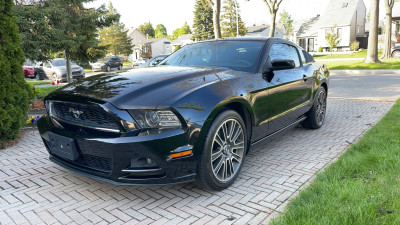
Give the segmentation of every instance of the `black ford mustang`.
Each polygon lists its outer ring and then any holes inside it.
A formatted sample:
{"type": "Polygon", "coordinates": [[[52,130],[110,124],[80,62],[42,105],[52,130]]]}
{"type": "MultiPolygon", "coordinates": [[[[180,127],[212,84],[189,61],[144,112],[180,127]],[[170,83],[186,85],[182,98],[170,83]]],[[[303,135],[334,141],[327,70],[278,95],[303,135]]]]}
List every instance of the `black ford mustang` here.
{"type": "Polygon", "coordinates": [[[316,129],[322,126],[325,118],[329,71],[325,66],[315,63],[312,57],[294,44],[281,39],[245,38],[234,38],[194,43],[177,51],[155,68],[135,69],[127,72],[104,74],[87,78],[59,89],[49,95],[45,100],[48,115],[42,117],[38,123],[39,130],[52,161],[62,166],[95,178],[117,184],[164,184],[196,181],[207,189],[221,190],[232,184],[239,174],[247,153],[252,145],[258,143],[269,144],[265,140],[301,123],[304,127],[316,129]]]}

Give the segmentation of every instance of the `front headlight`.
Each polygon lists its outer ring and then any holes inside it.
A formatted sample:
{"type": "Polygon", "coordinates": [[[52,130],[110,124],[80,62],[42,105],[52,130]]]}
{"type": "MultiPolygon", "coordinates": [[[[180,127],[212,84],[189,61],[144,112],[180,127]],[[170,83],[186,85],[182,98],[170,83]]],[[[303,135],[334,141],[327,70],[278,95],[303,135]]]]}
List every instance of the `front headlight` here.
{"type": "Polygon", "coordinates": [[[181,123],[178,118],[172,111],[168,110],[145,110],[140,109],[136,110],[129,110],[130,113],[141,128],[146,129],[172,129],[181,128],[181,123]]]}

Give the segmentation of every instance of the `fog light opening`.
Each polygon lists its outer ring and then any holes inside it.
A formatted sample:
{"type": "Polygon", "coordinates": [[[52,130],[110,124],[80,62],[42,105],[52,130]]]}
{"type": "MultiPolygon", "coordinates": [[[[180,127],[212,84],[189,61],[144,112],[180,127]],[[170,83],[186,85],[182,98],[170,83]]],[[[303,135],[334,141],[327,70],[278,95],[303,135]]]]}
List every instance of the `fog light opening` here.
{"type": "Polygon", "coordinates": [[[153,160],[149,158],[143,157],[141,158],[131,158],[130,168],[152,168],[157,167],[157,165],[154,160],[153,160]]]}

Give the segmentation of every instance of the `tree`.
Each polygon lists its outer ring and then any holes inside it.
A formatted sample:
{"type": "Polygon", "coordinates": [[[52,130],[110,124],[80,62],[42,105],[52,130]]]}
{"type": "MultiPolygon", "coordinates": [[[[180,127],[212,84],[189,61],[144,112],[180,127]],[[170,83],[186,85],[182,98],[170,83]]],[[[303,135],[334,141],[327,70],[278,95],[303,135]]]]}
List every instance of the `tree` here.
{"type": "Polygon", "coordinates": [[[392,42],[391,38],[392,34],[392,11],[395,1],[396,0],[384,0],[385,4],[386,17],[385,32],[385,41],[383,51],[383,53],[380,58],[384,59],[385,58],[391,58],[391,46],[392,42]]]}
{"type": "Polygon", "coordinates": [[[72,82],[71,60],[79,62],[89,62],[105,56],[107,48],[99,45],[98,34],[98,29],[109,26],[120,17],[108,15],[104,5],[98,8],[85,8],[84,5],[92,0],[42,0],[33,2],[30,6],[22,5],[16,5],[16,11],[18,18],[18,25],[22,39],[21,45],[25,53],[25,57],[34,60],[48,60],[51,53],[64,52],[67,64],[67,74],[68,82],[72,82]]]}
{"type": "Polygon", "coordinates": [[[370,15],[370,31],[368,41],[368,42],[367,56],[363,63],[377,63],[379,62],[378,57],[378,35],[379,15],[379,0],[371,0],[370,15]]]}
{"type": "MultiPolygon", "coordinates": [[[[125,29],[125,25],[118,19],[118,21],[115,21],[111,26],[100,29],[99,34],[100,45],[108,47],[108,51],[115,55],[121,54],[128,55],[132,54],[133,50],[132,39],[128,35],[128,29],[125,29]]],[[[110,1],[108,8],[108,16],[115,16],[119,17],[119,14],[113,6],[110,1]]]]}
{"type": "Polygon", "coordinates": [[[238,12],[236,12],[236,6],[234,1],[237,1],[235,0],[225,0],[224,3],[221,19],[222,23],[221,22],[222,37],[234,37],[238,36],[237,33],[237,24],[238,22],[239,30],[239,35],[244,36],[247,32],[247,28],[246,30],[245,25],[241,18],[239,14],[239,5],[237,5],[238,9],[238,12]]]}
{"type": "Polygon", "coordinates": [[[192,39],[197,41],[213,39],[215,37],[213,27],[213,12],[211,7],[210,7],[201,0],[196,0],[195,7],[194,15],[193,32],[192,39]]]}
{"type": "Polygon", "coordinates": [[[266,3],[268,10],[268,11],[271,17],[270,20],[270,30],[269,37],[274,37],[276,26],[276,16],[277,12],[279,9],[280,3],[281,5],[282,0],[262,0],[266,3]]]}
{"type": "Polygon", "coordinates": [[[163,38],[167,36],[167,31],[166,27],[162,24],[158,24],[156,27],[155,32],[155,37],[158,38],[163,38]]]}
{"type": "Polygon", "coordinates": [[[14,12],[14,4],[12,0],[4,0],[0,2],[0,148],[4,147],[4,141],[14,139],[18,137],[20,128],[23,126],[26,120],[29,103],[30,103],[33,96],[32,90],[25,81],[22,69],[22,65],[24,61],[23,53],[20,44],[19,32],[16,23],[17,21],[14,12]]]}
{"type": "Polygon", "coordinates": [[[140,25],[138,29],[149,38],[151,38],[155,36],[155,31],[151,23],[152,22],[145,22],[144,24],[140,25]]]}
{"type": "Polygon", "coordinates": [[[191,32],[190,26],[189,26],[186,21],[185,24],[180,28],[175,29],[173,32],[173,39],[175,39],[180,36],[186,34],[190,34],[191,32]]]}
{"type": "Polygon", "coordinates": [[[218,39],[222,37],[220,23],[220,18],[221,4],[221,0],[203,0],[209,7],[213,9],[213,21],[214,29],[215,39],[218,39]]]}
{"type": "Polygon", "coordinates": [[[331,56],[332,58],[332,49],[336,47],[340,42],[340,35],[336,30],[336,26],[330,28],[330,32],[326,33],[325,38],[327,42],[330,47],[331,56]]]}
{"type": "Polygon", "coordinates": [[[293,28],[293,22],[294,22],[291,16],[287,11],[283,10],[283,11],[284,12],[280,13],[280,17],[279,22],[282,26],[284,30],[285,34],[285,36],[289,36],[293,28]]]}

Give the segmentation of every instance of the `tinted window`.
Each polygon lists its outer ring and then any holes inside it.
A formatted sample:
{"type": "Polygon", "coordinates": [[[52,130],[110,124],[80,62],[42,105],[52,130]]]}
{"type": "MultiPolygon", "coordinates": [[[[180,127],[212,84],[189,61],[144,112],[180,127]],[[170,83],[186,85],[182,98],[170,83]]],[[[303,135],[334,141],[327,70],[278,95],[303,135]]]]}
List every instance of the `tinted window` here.
{"type": "Polygon", "coordinates": [[[307,52],[303,50],[303,52],[305,59],[306,63],[310,63],[315,61],[313,57],[314,56],[312,56],[307,52]]]}
{"type": "Polygon", "coordinates": [[[264,42],[256,41],[216,41],[212,42],[205,42],[188,45],[182,48],[167,58],[161,65],[184,66],[210,66],[227,67],[236,70],[250,72],[254,72],[260,54],[264,46],[264,42]]]}
{"type": "MultiPolygon", "coordinates": [[[[66,61],[62,59],[58,60],[54,60],[52,61],[52,65],[55,67],[62,67],[66,66],[66,61]]],[[[77,65],[73,62],[71,62],[71,65],[77,65]]]]}
{"type": "Polygon", "coordinates": [[[270,49],[269,53],[269,57],[271,62],[275,60],[293,60],[295,63],[296,67],[299,67],[300,65],[300,61],[298,53],[295,47],[285,44],[273,44],[270,49]]]}

